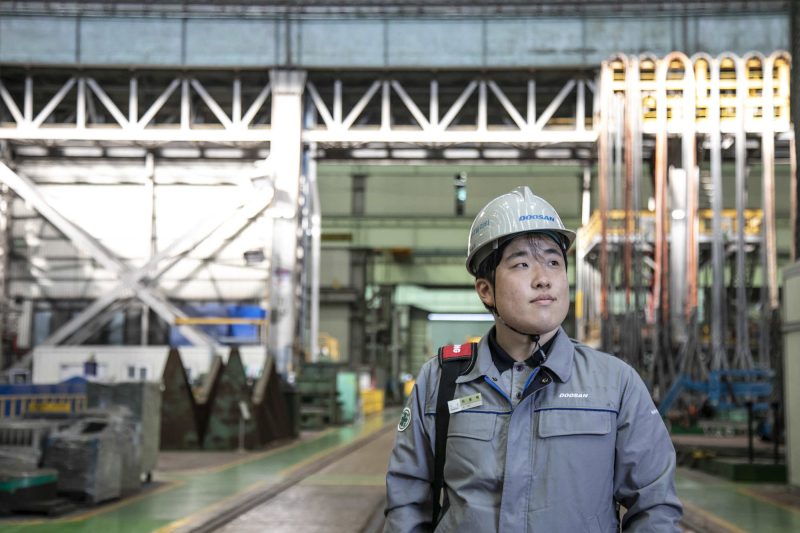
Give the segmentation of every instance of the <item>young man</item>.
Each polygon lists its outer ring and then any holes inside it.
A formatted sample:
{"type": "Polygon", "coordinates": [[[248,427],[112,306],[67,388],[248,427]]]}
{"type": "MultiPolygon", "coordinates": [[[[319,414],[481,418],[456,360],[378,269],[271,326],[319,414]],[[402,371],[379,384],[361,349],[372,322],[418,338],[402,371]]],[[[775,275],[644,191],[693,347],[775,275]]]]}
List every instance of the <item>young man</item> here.
{"type": "Polygon", "coordinates": [[[567,254],[576,234],[565,229],[553,206],[522,186],[489,202],[474,220],[468,240],[467,270],[475,277],[476,293],[495,317],[495,326],[480,340],[476,357],[460,368],[451,402],[444,457],[441,510],[434,510],[435,455],[438,389],[447,387],[442,368],[451,365],[454,352],[461,358],[472,346],[445,347],[439,358],[430,359],[423,367],[401,418],[387,474],[386,532],[534,532],[605,533],[619,530],[618,505],[625,507],[622,531],[676,532],[683,511],[674,489],[675,452],[667,431],[638,372],[620,360],[569,339],[561,327],[569,308],[567,254]]]}

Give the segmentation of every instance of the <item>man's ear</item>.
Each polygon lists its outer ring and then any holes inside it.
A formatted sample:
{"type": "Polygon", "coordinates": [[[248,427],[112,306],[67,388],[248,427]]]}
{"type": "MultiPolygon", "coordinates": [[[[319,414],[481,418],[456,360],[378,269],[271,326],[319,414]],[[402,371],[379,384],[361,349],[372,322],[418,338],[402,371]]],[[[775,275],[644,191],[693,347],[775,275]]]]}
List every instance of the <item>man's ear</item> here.
{"type": "Polygon", "coordinates": [[[488,279],[483,278],[479,278],[475,280],[475,288],[476,292],[481,300],[484,304],[490,307],[495,307],[494,296],[494,292],[491,284],[488,279]]]}

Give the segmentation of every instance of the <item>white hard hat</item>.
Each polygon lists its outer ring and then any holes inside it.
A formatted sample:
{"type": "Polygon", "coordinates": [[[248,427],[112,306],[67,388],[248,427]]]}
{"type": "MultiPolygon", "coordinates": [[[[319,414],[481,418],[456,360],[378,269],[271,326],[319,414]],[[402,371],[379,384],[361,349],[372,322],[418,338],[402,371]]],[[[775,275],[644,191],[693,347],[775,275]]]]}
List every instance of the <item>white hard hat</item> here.
{"type": "Polygon", "coordinates": [[[557,212],[547,201],[536,195],[526,186],[519,187],[490,201],[477,215],[470,229],[468,240],[468,254],[466,264],[467,270],[475,276],[478,267],[485,258],[503,242],[516,235],[531,232],[553,233],[564,237],[564,253],[570,248],[576,237],[575,232],[565,228],[557,212]]]}

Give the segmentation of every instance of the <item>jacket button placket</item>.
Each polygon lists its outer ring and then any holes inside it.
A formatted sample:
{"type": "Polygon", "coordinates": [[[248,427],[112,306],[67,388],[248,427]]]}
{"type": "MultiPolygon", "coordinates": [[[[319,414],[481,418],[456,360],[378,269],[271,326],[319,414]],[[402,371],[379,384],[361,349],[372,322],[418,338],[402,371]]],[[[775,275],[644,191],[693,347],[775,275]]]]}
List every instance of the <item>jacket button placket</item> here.
{"type": "Polygon", "coordinates": [[[532,480],[532,450],[533,440],[531,436],[531,411],[533,403],[526,398],[513,410],[509,422],[508,435],[505,453],[506,457],[503,489],[500,512],[499,532],[516,533],[520,532],[520,524],[527,523],[527,499],[530,492],[530,484],[532,480]]]}

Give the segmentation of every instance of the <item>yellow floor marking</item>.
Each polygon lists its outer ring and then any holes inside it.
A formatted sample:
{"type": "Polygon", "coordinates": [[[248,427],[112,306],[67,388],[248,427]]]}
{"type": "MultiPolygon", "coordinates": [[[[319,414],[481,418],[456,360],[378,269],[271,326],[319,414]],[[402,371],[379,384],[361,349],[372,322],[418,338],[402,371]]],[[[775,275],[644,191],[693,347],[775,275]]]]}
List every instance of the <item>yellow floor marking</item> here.
{"type": "Polygon", "coordinates": [[[702,515],[707,520],[719,526],[727,529],[729,533],[748,533],[748,532],[739,528],[733,524],[704,509],[682,499],[683,506],[698,514],[702,515]]]}

